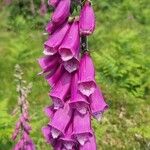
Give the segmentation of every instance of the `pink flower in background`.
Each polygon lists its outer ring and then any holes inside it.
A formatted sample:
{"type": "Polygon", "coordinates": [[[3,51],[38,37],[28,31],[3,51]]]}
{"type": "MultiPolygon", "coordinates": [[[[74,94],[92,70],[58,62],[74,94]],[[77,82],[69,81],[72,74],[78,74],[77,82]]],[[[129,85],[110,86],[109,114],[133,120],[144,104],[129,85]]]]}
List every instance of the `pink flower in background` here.
{"type": "Polygon", "coordinates": [[[39,11],[39,13],[42,17],[43,15],[44,17],[47,12],[47,6],[45,2],[45,0],[41,0],[41,5],[39,11]]]}

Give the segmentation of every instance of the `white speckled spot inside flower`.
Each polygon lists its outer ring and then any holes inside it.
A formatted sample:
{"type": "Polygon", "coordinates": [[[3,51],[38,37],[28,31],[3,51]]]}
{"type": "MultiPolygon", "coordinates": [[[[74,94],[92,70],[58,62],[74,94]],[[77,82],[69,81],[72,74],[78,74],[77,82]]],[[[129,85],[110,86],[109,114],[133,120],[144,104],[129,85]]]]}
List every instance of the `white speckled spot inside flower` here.
{"type": "Polygon", "coordinates": [[[82,94],[88,96],[89,97],[93,92],[94,94],[95,88],[95,83],[91,81],[92,82],[84,82],[79,84],[79,89],[82,94]]]}
{"type": "Polygon", "coordinates": [[[54,50],[49,48],[45,48],[43,52],[43,54],[50,56],[55,54],[57,52],[54,50]]]}
{"type": "Polygon", "coordinates": [[[80,144],[83,145],[84,145],[87,140],[88,140],[86,135],[82,134],[83,135],[77,135],[77,139],[80,144]]]}
{"type": "Polygon", "coordinates": [[[76,108],[78,112],[79,112],[84,115],[85,114],[87,113],[87,108],[83,106],[81,108],[80,106],[76,108]]]}
{"type": "Polygon", "coordinates": [[[78,61],[74,59],[70,59],[72,60],[66,61],[64,63],[64,68],[70,73],[71,73],[76,70],[77,70],[78,66],[78,61]]]}
{"type": "Polygon", "coordinates": [[[63,105],[63,104],[61,100],[57,98],[53,98],[54,109],[56,109],[56,110],[64,106],[63,105]]]}
{"type": "Polygon", "coordinates": [[[63,61],[67,61],[71,59],[72,59],[73,56],[70,50],[68,49],[61,49],[60,52],[61,57],[63,61]]]}
{"type": "Polygon", "coordinates": [[[102,112],[98,112],[98,113],[93,114],[94,118],[95,118],[99,121],[101,121],[103,116],[103,113],[102,112]]]}
{"type": "Polygon", "coordinates": [[[73,142],[66,142],[63,144],[66,149],[68,150],[72,150],[73,144],[73,142]]]}
{"type": "Polygon", "coordinates": [[[59,131],[56,129],[52,128],[51,130],[51,134],[54,139],[55,139],[60,135],[60,131],[59,131]]]}

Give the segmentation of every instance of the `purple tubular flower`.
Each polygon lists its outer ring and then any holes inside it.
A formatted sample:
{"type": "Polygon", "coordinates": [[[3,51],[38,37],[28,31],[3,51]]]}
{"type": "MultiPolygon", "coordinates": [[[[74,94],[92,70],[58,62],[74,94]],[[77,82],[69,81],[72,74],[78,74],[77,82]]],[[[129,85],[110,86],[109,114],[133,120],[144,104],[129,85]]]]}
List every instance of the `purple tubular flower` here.
{"type": "Polygon", "coordinates": [[[96,87],[95,78],[95,71],[93,63],[91,58],[88,53],[84,53],[84,54],[81,59],[79,69],[79,77],[78,88],[80,92],[84,95],[88,96],[88,97],[94,92],[96,87]]]}
{"type": "Polygon", "coordinates": [[[79,28],[79,23],[78,21],[74,21],[71,26],[69,32],[68,30],[68,34],[65,37],[62,43],[59,48],[59,54],[60,54],[63,61],[67,61],[73,58],[74,56],[78,61],[79,55],[80,46],[79,42],[80,44],[79,28]]]}
{"type": "Polygon", "coordinates": [[[49,94],[52,99],[54,105],[54,109],[59,109],[57,108],[63,107],[64,103],[64,99],[65,99],[70,89],[71,79],[71,74],[67,73],[69,72],[64,72],[64,73],[60,79],[57,83],[52,89],[50,93],[51,94],[49,94]]]}
{"type": "Polygon", "coordinates": [[[52,15],[52,20],[54,23],[58,23],[59,24],[63,22],[69,17],[70,13],[70,8],[71,0],[61,0],[58,4],[53,14],[52,15]]]}
{"type": "Polygon", "coordinates": [[[44,111],[47,117],[52,118],[53,117],[55,112],[54,107],[52,104],[51,106],[49,106],[45,107],[44,111]]]}
{"type": "Polygon", "coordinates": [[[48,0],[48,5],[51,6],[56,7],[59,1],[60,0],[48,0]]]}
{"type": "Polygon", "coordinates": [[[89,139],[83,146],[81,145],[79,149],[80,150],[97,150],[96,141],[94,134],[93,136],[89,138],[89,139]]]}
{"type": "Polygon", "coordinates": [[[78,90],[78,75],[79,74],[75,73],[72,79],[71,88],[71,98],[70,102],[71,100],[70,105],[71,107],[76,109],[79,113],[84,114],[86,114],[87,110],[88,110],[89,104],[87,100],[87,97],[81,94],[78,90]]]}
{"type": "Polygon", "coordinates": [[[42,128],[42,132],[44,136],[45,140],[46,138],[47,143],[54,145],[56,142],[52,137],[51,134],[51,128],[49,126],[45,126],[43,127],[42,128]]]}
{"type": "Polygon", "coordinates": [[[81,145],[84,145],[85,143],[89,138],[90,137],[92,136],[91,124],[90,120],[90,118],[91,120],[90,115],[88,111],[85,115],[81,115],[79,112],[75,111],[74,115],[73,126],[73,134],[72,134],[77,140],[81,145]]]}
{"type": "Polygon", "coordinates": [[[68,102],[66,102],[63,108],[58,109],[55,113],[50,123],[49,124],[51,128],[51,134],[54,139],[59,138],[57,137],[63,134],[64,135],[65,130],[70,120],[72,115],[72,111],[69,106],[68,102]]]}
{"type": "Polygon", "coordinates": [[[107,109],[108,109],[108,106],[104,100],[104,99],[100,90],[98,87],[97,85],[97,87],[93,94],[92,93],[89,99],[90,101],[90,106],[91,112],[93,116],[94,117],[99,121],[101,120],[103,112],[107,109]]]}
{"type": "Polygon", "coordinates": [[[57,69],[55,73],[51,76],[46,78],[46,79],[51,87],[53,87],[57,82],[60,78],[61,76],[64,72],[65,71],[63,66],[61,64],[57,69]]]}
{"type": "Polygon", "coordinates": [[[49,32],[47,33],[52,34],[56,29],[56,25],[51,21],[49,22],[48,23],[45,28],[46,32],[49,32]]]}
{"type": "Polygon", "coordinates": [[[76,143],[75,139],[72,138],[73,125],[74,124],[70,123],[67,129],[66,130],[66,131],[63,137],[60,138],[60,139],[62,142],[64,147],[68,150],[72,150],[74,146],[76,143]]]}
{"type": "Polygon", "coordinates": [[[91,2],[87,1],[86,0],[85,4],[82,9],[80,15],[79,27],[80,29],[80,34],[88,36],[87,35],[93,34],[92,33],[94,32],[95,26],[95,18],[94,11],[91,5],[91,2]]]}
{"type": "Polygon", "coordinates": [[[44,50],[44,54],[47,55],[55,55],[53,54],[57,53],[58,48],[60,45],[70,26],[68,23],[65,23],[62,27],[56,30],[44,44],[45,49],[44,50]]]}
{"type": "Polygon", "coordinates": [[[71,73],[77,70],[79,65],[79,61],[75,58],[73,56],[73,58],[67,61],[64,61],[63,64],[65,69],[70,73],[71,73]]]}
{"type": "Polygon", "coordinates": [[[53,56],[46,56],[38,59],[38,62],[42,70],[43,70],[42,73],[45,73],[50,71],[54,69],[53,68],[57,67],[58,63],[59,65],[59,60],[57,55],[53,56]]]}

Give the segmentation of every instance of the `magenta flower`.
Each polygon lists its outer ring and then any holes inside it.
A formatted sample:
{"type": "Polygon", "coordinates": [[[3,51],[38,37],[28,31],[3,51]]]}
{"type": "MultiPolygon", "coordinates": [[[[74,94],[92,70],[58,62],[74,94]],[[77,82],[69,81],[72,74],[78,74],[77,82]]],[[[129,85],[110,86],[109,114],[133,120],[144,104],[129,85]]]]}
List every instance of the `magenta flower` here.
{"type": "Polygon", "coordinates": [[[64,103],[64,99],[65,99],[70,89],[71,79],[71,74],[70,74],[67,72],[65,72],[57,83],[52,89],[50,93],[51,94],[49,94],[52,99],[54,105],[54,109],[58,109],[62,107],[63,107],[64,103]]]}
{"type": "Polygon", "coordinates": [[[75,140],[75,139],[72,138],[73,126],[71,122],[66,130],[65,134],[61,137],[60,136],[60,140],[61,140],[64,147],[68,150],[72,150],[75,144],[77,144],[75,140]]]}
{"type": "Polygon", "coordinates": [[[44,108],[44,111],[47,117],[52,118],[53,117],[55,112],[57,111],[55,109],[54,111],[54,106],[52,105],[50,106],[48,106],[44,108]]]}
{"type": "Polygon", "coordinates": [[[51,134],[51,130],[50,126],[44,126],[43,128],[42,126],[42,131],[43,135],[46,140],[46,142],[50,144],[55,145],[56,141],[52,138],[51,134]]]}
{"type": "Polygon", "coordinates": [[[50,123],[49,124],[51,128],[51,134],[54,139],[58,138],[60,135],[64,135],[65,131],[65,130],[67,126],[70,121],[72,115],[72,111],[69,106],[68,102],[66,102],[63,108],[58,109],[55,113],[50,123]]]}
{"type": "Polygon", "coordinates": [[[95,91],[90,97],[90,107],[92,115],[99,121],[100,121],[103,113],[107,108],[108,110],[108,106],[104,100],[104,99],[101,92],[99,88],[97,87],[95,91]]]}
{"type": "Polygon", "coordinates": [[[89,54],[88,53],[84,53],[81,59],[79,69],[79,76],[78,87],[80,92],[84,95],[85,95],[89,97],[95,90],[96,86],[95,79],[95,71],[93,63],[91,58],[89,54]]]}
{"type": "Polygon", "coordinates": [[[83,146],[81,145],[79,149],[82,150],[97,150],[96,141],[94,134],[93,136],[89,138],[89,139],[83,146]]]}
{"type": "Polygon", "coordinates": [[[90,115],[88,111],[85,115],[81,115],[79,112],[75,111],[74,113],[73,128],[73,134],[72,134],[77,140],[81,145],[84,145],[87,140],[88,142],[89,137],[93,136],[92,135],[91,124],[90,120],[91,122],[90,118],[91,120],[90,115]]]}
{"type": "Polygon", "coordinates": [[[59,1],[60,0],[48,0],[48,5],[51,6],[56,7],[59,1]]]}
{"type": "Polygon", "coordinates": [[[70,7],[71,1],[69,0],[61,0],[58,4],[55,10],[52,15],[52,21],[55,23],[59,23],[59,24],[63,22],[69,17],[70,13],[70,7]]]}
{"type": "Polygon", "coordinates": [[[87,100],[86,96],[82,95],[78,90],[78,75],[79,74],[75,73],[72,79],[71,88],[71,98],[70,102],[71,100],[70,105],[71,107],[76,109],[76,110],[82,114],[86,114],[88,110],[89,106],[89,104],[87,100]]]}
{"type": "Polygon", "coordinates": [[[64,61],[63,64],[65,69],[70,73],[71,73],[77,70],[79,65],[79,61],[75,58],[73,56],[73,58],[67,61],[64,61]]]}
{"type": "Polygon", "coordinates": [[[58,82],[56,81],[60,81],[58,80],[62,77],[61,76],[64,72],[65,71],[63,66],[61,65],[60,65],[52,76],[51,75],[46,77],[46,79],[51,87],[52,87],[58,82]]]}
{"type": "Polygon", "coordinates": [[[74,56],[77,60],[79,58],[80,42],[79,44],[80,40],[79,32],[79,28],[78,21],[74,21],[71,26],[69,31],[65,37],[65,38],[59,48],[59,52],[63,61],[67,61],[73,58],[74,56]]]}
{"type": "Polygon", "coordinates": [[[49,21],[45,28],[46,32],[49,32],[47,33],[52,34],[56,29],[56,25],[51,21],[49,21]]]}
{"type": "Polygon", "coordinates": [[[45,56],[41,58],[38,59],[38,62],[42,70],[43,70],[42,73],[48,72],[52,70],[54,68],[52,67],[57,67],[58,63],[59,65],[59,60],[57,55],[53,56],[45,56]]]}
{"type": "Polygon", "coordinates": [[[83,35],[88,35],[92,34],[95,28],[95,18],[94,11],[91,5],[91,2],[90,1],[86,1],[81,11],[80,15],[80,19],[79,23],[80,33],[83,35]]]}
{"type": "Polygon", "coordinates": [[[44,44],[45,49],[44,50],[44,54],[47,55],[55,55],[53,54],[57,53],[58,48],[60,45],[69,28],[70,27],[68,23],[65,23],[62,27],[57,29],[50,37],[44,44]]]}

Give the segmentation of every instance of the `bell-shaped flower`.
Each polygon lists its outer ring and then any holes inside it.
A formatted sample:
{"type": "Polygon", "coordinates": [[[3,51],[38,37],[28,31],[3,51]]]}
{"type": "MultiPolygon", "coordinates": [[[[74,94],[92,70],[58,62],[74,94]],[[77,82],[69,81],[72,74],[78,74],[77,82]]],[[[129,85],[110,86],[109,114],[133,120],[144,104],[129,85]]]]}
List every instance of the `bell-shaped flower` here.
{"type": "Polygon", "coordinates": [[[85,144],[80,146],[79,150],[97,150],[96,141],[94,134],[93,136],[89,138],[89,139],[85,144]]]}
{"type": "Polygon", "coordinates": [[[72,138],[73,126],[72,122],[71,122],[66,130],[64,134],[60,139],[61,140],[64,147],[68,150],[72,150],[75,144],[77,144],[75,139],[72,138]]]}
{"type": "Polygon", "coordinates": [[[47,76],[46,79],[50,86],[53,87],[57,82],[57,80],[58,82],[60,78],[64,72],[65,71],[63,66],[61,65],[60,65],[52,76],[48,77],[50,76],[47,76]]]}
{"type": "Polygon", "coordinates": [[[55,110],[53,105],[50,106],[48,106],[44,108],[44,111],[47,117],[49,117],[51,120],[52,118],[53,117],[55,112],[57,111],[55,110]]]}
{"type": "Polygon", "coordinates": [[[52,21],[55,23],[59,23],[59,24],[63,22],[68,18],[70,14],[70,10],[71,0],[61,0],[58,4],[56,8],[55,9],[55,10],[52,15],[52,21]]]}
{"type": "Polygon", "coordinates": [[[92,93],[89,99],[90,101],[90,106],[91,112],[94,118],[95,118],[99,121],[101,120],[103,112],[107,109],[108,109],[108,106],[104,100],[103,96],[98,86],[97,85],[96,89],[93,94],[92,93]]]}
{"type": "Polygon", "coordinates": [[[76,110],[82,114],[86,114],[87,111],[89,107],[89,104],[87,100],[87,97],[82,94],[81,93],[78,89],[78,73],[75,73],[73,76],[71,86],[71,94],[70,105],[71,107],[76,109],[76,110]]]}
{"type": "Polygon", "coordinates": [[[95,28],[95,16],[94,11],[92,7],[91,2],[87,1],[86,1],[81,11],[80,16],[79,27],[81,36],[82,35],[88,35],[92,34],[95,28]]]}
{"type": "Polygon", "coordinates": [[[52,68],[56,68],[59,64],[59,59],[57,55],[53,56],[45,56],[41,58],[38,59],[38,62],[42,70],[42,73],[45,73],[50,71],[54,69],[52,68]]]}
{"type": "Polygon", "coordinates": [[[55,55],[53,54],[57,53],[58,48],[62,42],[64,38],[64,37],[66,34],[70,26],[68,23],[65,23],[62,27],[58,28],[49,38],[44,44],[44,52],[42,52],[46,55],[55,55]]]}
{"type": "Polygon", "coordinates": [[[82,115],[77,111],[74,112],[73,128],[73,134],[72,134],[75,139],[76,137],[77,141],[81,144],[79,145],[84,145],[86,141],[87,141],[90,139],[88,138],[92,136],[91,124],[91,120],[89,112],[88,112],[84,115],[82,115]]]}
{"type": "Polygon", "coordinates": [[[64,61],[63,64],[65,69],[70,73],[71,73],[77,70],[79,65],[79,61],[75,58],[73,56],[73,58],[67,61],[64,61]]]}
{"type": "Polygon", "coordinates": [[[51,134],[54,139],[58,138],[60,135],[64,135],[66,127],[67,127],[68,123],[69,123],[72,116],[72,111],[69,106],[68,102],[66,102],[63,108],[58,109],[55,113],[50,123],[49,124],[51,128],[51,134]]]}
{"type": "Polygon", "coordinates": [[[62,76],[55,86],[53,87],[50,93],[51,94],[49,94],[52,99],[54,105],[54,109],[60,109],[58,108],[63,107],[64,103],[64,99],[65,99],[70,89],[71,81],[71,74],[67,73],[69,72],[64,72],[62,76]]]}
{"type": "Polygon", "coordinates": [[[59,1],[60,0],[48,0],[48,5],[51,6],[56,7],[59,1]]]}
{"type": "Polygon", "coordinates": [[[46,140],[47,144],[48,143],[53,145],[57,142],[52,138],[51,133],[51,128],[48,126],[44,126],[43,128],[42,126],[42,131],[43,135],[46,140]]]}
{"type": "Polygon", "coordinates": [[[74,56],[78,61],[79,56],[80,44],[79,27],[78,23],[79,25],[79,22],[78,21],[74,21],[71,26],[69,31],[68,32],[59,48],[59,54],[60,54],[63,61],[67,61],[73,58],[74,56]]]}
{"type": "Polygon", "coordinates": [[[47,25],[45,27],[45,31],[49,33],[50,34],[52,34],[56,29],[56,25],[51,21],[49,21],[47,25]]]}
{"type": "Polygon", "coordinates": [[[80,61],[79,70],[79,75],[78,88],[80,92],[84,95],[88,96],[88,97],[94,92],[96,87],[95,78],[95,71],[93,63],[91,58],[89,54],[88,53],[84,53],[80,61]]]}

